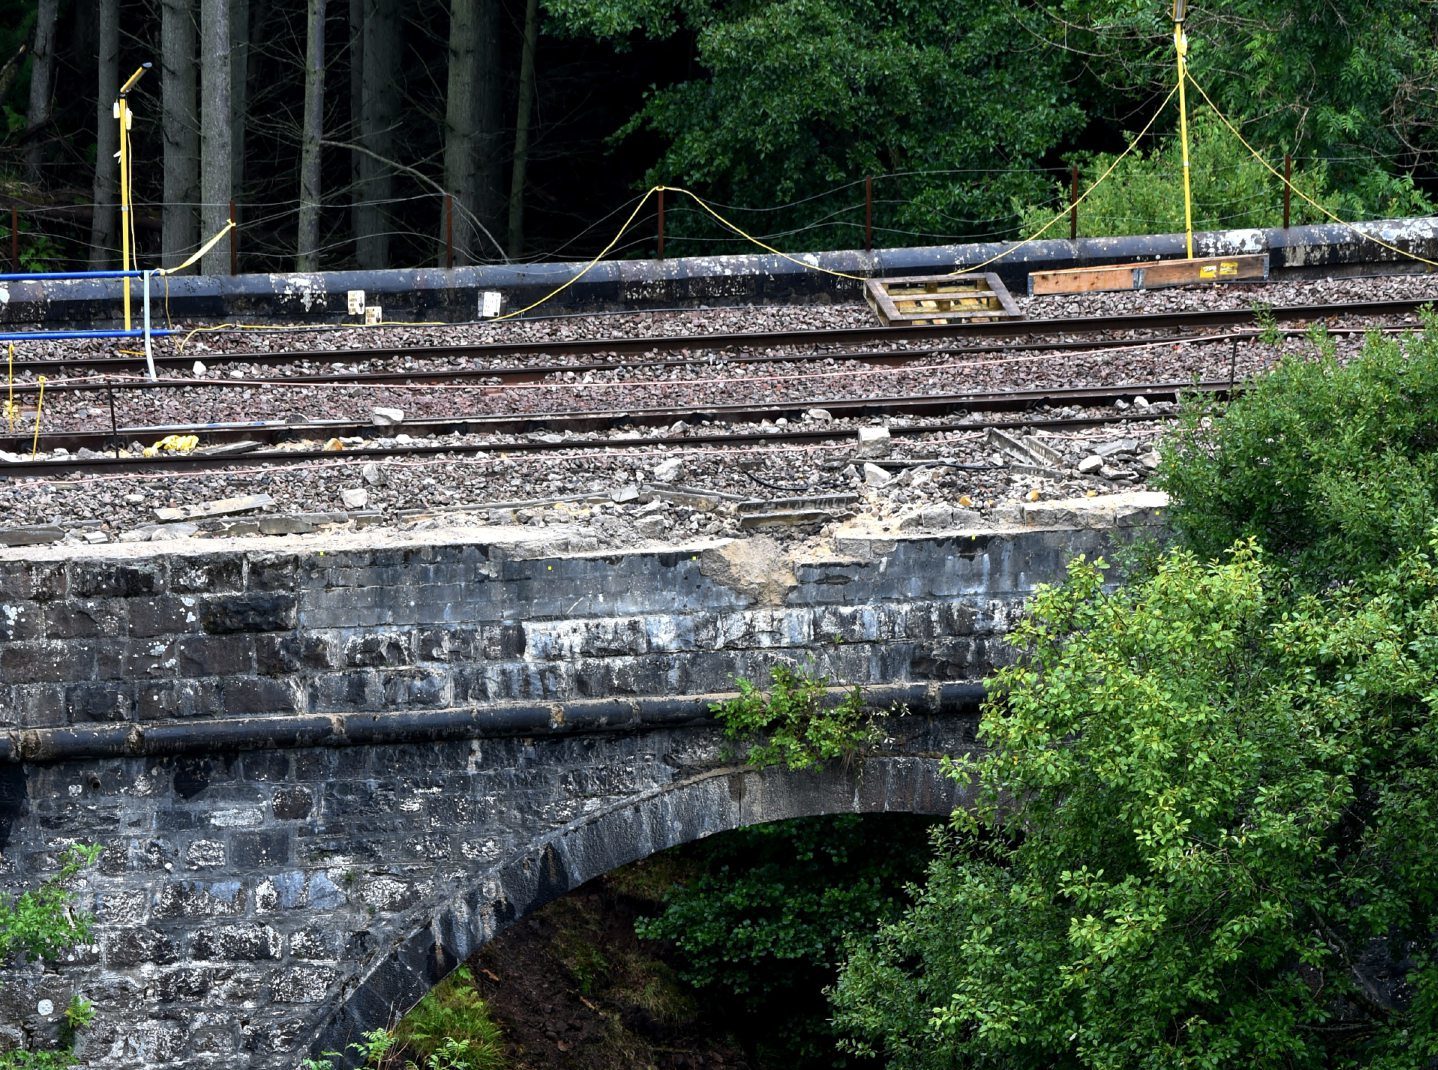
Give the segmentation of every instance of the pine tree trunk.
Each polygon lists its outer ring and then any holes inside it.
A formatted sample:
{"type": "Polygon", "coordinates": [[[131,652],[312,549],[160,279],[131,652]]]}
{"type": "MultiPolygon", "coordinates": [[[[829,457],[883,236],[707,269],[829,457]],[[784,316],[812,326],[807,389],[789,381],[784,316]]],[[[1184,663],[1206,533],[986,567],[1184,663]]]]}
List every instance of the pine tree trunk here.
{"type": "Polygon", "coordinates": [[[115,157],[118,147],[118,127],[112,113],[120,86],[118,59],[119,46],[118,0],[98,0],[97,91],[97,120],[95,173],[92,194],[92,219],[90,239],[90,264],[94,269],[119,268],[116,228],[118,195],[118,163],[115,157]]]}
{"type": "MultiPolygon", "coordinates": [[[[455,264],[472,264],[478,245],[478,236],[462,208],[473,212],[479,208],[478,172],[479,118],[478,82],[479,28],[476,6],[482,0],[452,0],[451,11],[444,161],[444,187],[454,198],[456,209],[453,220],[455,264]]],[[[440,226],[440,264],[444,265],[447,223],[442,207],[440,226]]]]}
{"type": "Polygon", "coordinates": [[[229,0],[231,61],[230,72],[231,191],[234,199],[241,199],[244,190],[245,148],[248,108],[248,95],[251,43],[250,37],[251,15],[249,0],[229,0]]]}
{"type": "Polygon", "coordinates": [[[300,174],[300,201],[296,250],[296,271],[316,271],[318,267],[319,222],[321,200],[321,139],[323,135],[324,103],[324,65],[326,0],[308,0],[304,103],[300,174]]]}
{"type": "Polygon", "coordinates": [[[534,92],[538,25],[538,0],[527,0],[521,57],[513,161],[511,177],[506,250],[511,258],[517,258],[522,254],[524,241],[524,194],[526,181],[531,115],[534,92]]]}
{"type": "MultiPolygon", "coordinates": [[[[360,137],[360,118],[363,96],[363,30],[366,0],[349,0],[349,117],[348,137],[351,142],[358,142],[360,137]]],[[[350,184],[349,189],[351,224],[351,231],[357,243],[363,221],[361,208],[360,165],[360,154],[352,151],[349,155],[350,167],[350,184]]]]}
{"type": "MultiPolygon", "coordinates": [[[[479,17],[478,62],[478,116],[479,134],[477,171],[478,197],[473,210],[491,234],[499,232],[505,223],[505,175],[509,145],[503,105],[504,93],[502,42],[503,18],[503,0],[477,0],[479,17]]],[[[489,255],[503,255],[503,251],[495,249],[491,242],[489,255]]]]}
{"type": "Polygon", "coordinates": [[[359,197],[356,254],[361,270],[389,267],[389,202],[393,192],[393,170],[386,161],[393,156],[394,130],[397,123],[401,96],[398,86],[402,27],[397,0],[365,0],[363,31],[363,76],[360,117],[360,144],[369,151],[359,155],[359,197]]]}
{"type": "Polygon", "coordinates": [[[39,0],[37,11],[32,52],[32,66],[27,123],[26,171],[29,182],[38,186],[42,184],[46,134],[43,128],[49,123],[53,96],[53,62],[58,0],[39,0]]]}
{"type": "Polygon", "coordinates": [[[161,82],[163,147],[164,151],[162,229],[162,263],[170,267],[184,260],[199,244],[200,227],[198,205],[200,198],[199,178],[200,154],[197,102],[196,34],[194,0],[162,0],[161,82]]]}
{"type": "MultiPolygon", "coordinates": [[[[232,192],[230,87],[231,83],[229,3],[225,0],[201,0],[200,24],[201,160],[201,239],[207,240],[226,225],[232,192]]],[[[227,274],[229,269],[228,244],[222,242],[201,260],[201,273],[207,275],[227,274]]]]}

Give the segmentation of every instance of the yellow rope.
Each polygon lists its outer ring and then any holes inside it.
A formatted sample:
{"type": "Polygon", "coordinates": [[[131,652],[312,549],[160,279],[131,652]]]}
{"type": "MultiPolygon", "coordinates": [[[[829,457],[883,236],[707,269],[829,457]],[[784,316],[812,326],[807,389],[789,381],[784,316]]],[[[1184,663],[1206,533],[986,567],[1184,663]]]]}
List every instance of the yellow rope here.
{"type": "Polygon", "coordinates": [[[1009,248],[971,267],[958,267],[949,275],[956,275],[977,272],[1035,241],[1061,220],[1069,215],[1073,209],[1084,202],[1114,171],[1122,161],[1136,149],[1178,92],[1176,84],[1144,127],[1096,181],[1091,185],[1073,202],[1031,235],[1009,248]]]}
{"type": "Polygon", "coordinates": [[[38,442],[40,435],[44,390],[47,380],[46,376],[42,375],[38,377],[39,389],[36,404],[34,438],[33,436],[31,460],[36,458],[38,451],[38,442]]]}
{"type": "Polygon", "coordinates": [[[866,281],[864,277],[821,267],[786,253],[751,235],[719,213],[701,198],[689,190],[681,187],[659,186],[655,190],[664,190],[686,194],[710,215],[730,230],[759,247],[799,266],[835,277],[861,282],[866,281]]]}
{"type": "Polygon", "coordinates": [[[213,249],[218,242],[236,226],[233,220],[227,220],[226,225],[212,237],[185,261],[177,266],[166,269],[159,269],[156,273],[163,277],[182,271],[192,265],[213,249]]]}
{"type": "Polygon", "coordinates": [[[1399,255],[1433,267],[1438,267],[1438,262],[1401,248],[1363,231],[1358,226],[1343,219],[1300,189],[1264,159],[1243,136],[1240,132],[1218,108],[1200,85],[1189,74],[1189,81],[1223,124],[1253,156],[1262,165],[1304,201],[1334,222],[1351,230],[1363,238],[1399,255]]]}
{"type": "Polygon", "coordinates": [[[591,271],[610,252],[614,249],[652,196],[663,187],[655,186],[645,193],[614,237],[605,247],[574,276],[557,288],[535,302],[523,308],[491,318],[496,321],[518,317],[546,303],[576,283],[591,271]]]}
{"type": "Polygon", "coordinates": [[[582,279],[615,248],[653,195],[663,192],[675,192],[688,196],[706,212],[728,229],[756,246],[806,269],[836,277],[861,282],[865,281],[864,277],[822,267],[781,251],[750,234],[718,212],[702,198],[687,188],[659,185],[649,188],[611,241],[576,274],[560,286],[531,304],[500,316],[492,317],[494,321],[510,319],[523,315],[548,302],[582,279]]]}

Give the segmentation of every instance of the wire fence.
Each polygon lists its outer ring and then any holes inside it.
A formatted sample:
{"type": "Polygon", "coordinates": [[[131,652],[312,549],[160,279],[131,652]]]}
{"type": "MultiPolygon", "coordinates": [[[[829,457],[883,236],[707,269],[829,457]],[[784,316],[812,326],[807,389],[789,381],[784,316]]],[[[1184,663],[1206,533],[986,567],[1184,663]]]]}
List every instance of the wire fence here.
{"type": "MultiPolygon", "coordinates": [[[[910,170],[861,177],[773,204],[709,203],[759,241],[790,251],[891,248],[900,246],[1013,240],[1022,237],[1023,211],[963,212],[964,204],[993,204],[995,189],[1024,188],[1034,208],[1052,213],[1094,176],[1072,167],[910,170]]],[[[330,199],[321,205],[319,241],[310,254],[321,269],[347,269],[359,264],[359,245],[366,242],[390,267],[451,266],[468,262],[525,265],[588,259],[608,244],[640,198],[635,197],[592,220],[566,238],[520,256],[499,258],[493,243],[479,235],[468,244],[464,210],[451,195],[425,192],[368,201],[330,199]],[[355,222],[360,214],[369,217],[364,237],[357,240],[355,222]]],[[[133,206],[137,262],[157,268],[181,263],[208,238],[191,226],[190,240],[163,249],[166,210],[187,209],[194,220],[221,209],[238,224],[217,251],[233,273],[294,270],[300,203],[297,199],[214,203],[137,201],[133,206]]],[[[17,271],[45,271],[120,264],[118,204],[47,204],[0,196],[0,262],[17,271]],[[110,220],[108,243],[95,242],[97,215],[110,220]]],[[[686,199],[661,197],[636,217],[608,255],[621,259],[753,252],[753,242],[729,230],[686,199]]],[[[1208,207],[1209,225],[1291,226],[1290,200],[1284,182],[1272,181],[1258,191],[1246,190],[1242,205],[1208,207]]],[[[1122,233],[1165,233],[1182,229],[1182,216],[1153,210],[1117,211],[1109,205],[1102,221],[1122,233]]],[[[1225,188],[1226,169],[1194,167],[1194,189],[1225,188]]],[[[1284,157],[1278,167],[1343,165],[1359,158],[1284,157]]],[[[1153,161],[1147,174],[1158,185],[1181,182],[1181,171],[1153,161]]],[[[1074,207],[1067,228],[1055,228],[1050,237],[1075,237],[1082,231],[1084,206],[1074,207]]]]}

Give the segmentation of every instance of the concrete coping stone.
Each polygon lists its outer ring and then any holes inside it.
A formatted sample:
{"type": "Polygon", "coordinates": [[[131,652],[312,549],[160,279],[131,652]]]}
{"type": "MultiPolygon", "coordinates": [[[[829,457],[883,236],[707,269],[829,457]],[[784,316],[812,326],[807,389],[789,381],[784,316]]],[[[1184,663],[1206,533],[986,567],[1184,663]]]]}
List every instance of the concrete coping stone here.
{"type": "MultiPolygon", "coordinates": [[[[6,548],[0,560],[47,562],[78,560],[129,562],[165,557],[210,557],[222,553],[265,554],[318,554],[400,548],[483,546],[495,549],[516,560],[551,558],[601,558],[662,553],[701,554],[743,539],[701,538],[676,543],[573,549],[570,544],[584,533],[573,525],[555,525],[540,529],[515,525],[457,525],[448,527],[401,531],[384,528],[322,531],[304,534],[84,545],[57,543],[6,548]]],[[[790,557],[797,563],[830,563],[867,558],[890,551],[896,543],[925,541],[957,535],[979,537],[1048,529],[1131,527],[1160,522],[1169,498],[1160,492],[1143,491],[1026,504],[1020,522],[994,522],[942,532],[900,532],[895,521],[863,515],[835,527],[832,537],[811,537],[788,548],[790,557]]]]}

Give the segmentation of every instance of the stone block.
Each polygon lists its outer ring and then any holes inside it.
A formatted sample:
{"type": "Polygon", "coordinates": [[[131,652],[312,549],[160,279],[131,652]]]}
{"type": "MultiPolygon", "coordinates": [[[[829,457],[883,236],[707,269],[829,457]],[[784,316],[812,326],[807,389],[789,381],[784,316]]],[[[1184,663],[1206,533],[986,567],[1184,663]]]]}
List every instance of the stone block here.
{"type": "Polygon", "coordinates": [[[276,676],[327,670],[340,668],[344,664],[339,642],[330,635],[312,633],[272,634],[259,634],[254,637],[256,673],[265,676],[276,676]]]}
{"type": "Polygon", "coordinates": [[[215,594],[241,591],[244,586],[244,558],[233,552],[200,557],[190,556],[173,559],[170,566],[170,578],[169,591],[176,593],[204,593],[215,594]]]}
{"type": "Polygon", "coordinates": [[[315,1004],[323,1002],[327,996],[330,986],[336,981],[338,974],[329,966],[303,965],[290,967],[279,971],[271,985],[271,998],[275,1003],[315,1004]]]}
{"type": "Polygon", "coordinates": [[[68,639],[98,637],[123,637],[129,629],[126,602],[112,599],[84,598],[53,602],[45,610],[45,637],[52,639],[68,639]]]}
{"type": "Polygon", "coordinates": [[[164,585],[163,564],[158,560],[133,565],[112,561],[73,561],[69,568],[71,593],[77,597],[107,597],[128,598],[158,594],[164,585]]]}
{"type": "Polygon", "coordinates": [[[43,607],[33,602],[13,602],[0,604],[0,642],[10,642],[42,638],[45,634],[45,615],[43,607]]]}
{"type": "Polygon", "coordinates": [[[226,677],[218,682],[221,700],[221,709],[225,716],[258,715],[262,716],[292,714],[303,710],[303,697],[299,681],[284,677],[241,676],[226,677]]]}
{"type": "Polygon", "coordinates": [[[8,600],[31,600],[39,602],[47,602],[64,597],[69,593],[69,577],[62,562],[24,562],[0,562],[0,598],[8,600]]]}
{"type": "Polygon", "coordinates": [[[136,718],[141,721],[148,721],[213,715],[218,706],[217,686],[211,682],[190,679],[145,681],[136,685],[136,718]]]}
{"type": "Polygon", "coordinates": [[[276,790],[273,796],[272,805],[275,818],[281,820],[301,820],[309,817],[313,811],[314,801],[312,790],[304,787],[285,787],[276,790]]]}
{"type": "Polygon", "coordinates": [[[145,963],[170,964],[180,960],[180,951],[169,937],[159,931],[146,927],[123,929],[101,935],[100,941],[102,960],[111,967],[134,967],[145,963]]]}
{"type": "Polygon", "coordinates": [[[50,641],[29,641],[4,644],[0,649],[0,678],[11,684],[65,682],[92,679],[95,669],[95,651],[87,646],[50,641]]]}
{"type": "Polygon", "coordinates": [[[190,635],[175,639],[173,646],[178,675],[185,678],[227,676],[254,673],[254,653],[253,642],[248,636],[236,635],[226,637],[190,635]]]}
{"type": "Polygon", "coordinates": [[[171,636],[198,631],[199,613],[194,597],[185,598],[173,595],[160,595],[153,598],[132,600],[128,603],[129,617],[129,634],[133,637],[171,636]]]}
{"type": "Polygon", "coordinates": [[[356,635],[346,639],[344,646],[344,664],[353,667],[393,667],[407,664],[411,661],[409,633],[382,632],[356,635]]]}
{"type": "Polygon", "coordinates": [[[133,686],[118,682],[72,685],[66,688],[65,703],[67,719],[72,723],[125,721],[134,719],[135,709],[135,695],[133,686]]]}
{"type": "Polygon", "coordinates": [[[296,626],[296,601],[294,595],[277,593],[273,594],[254,594],[214,598],[206,601],[199,611],[204,632],[215,635],[228,635],[237,633],[286,631],[296,626]]]}
{"type": "Polygon", "coordinates": [[[280,935],[272,926],[259,923],[198,929],[192,941],[190,951],[191,957],[198,960],[217,961],[260,961],[278,959],[283,945],[280,935]]]}

